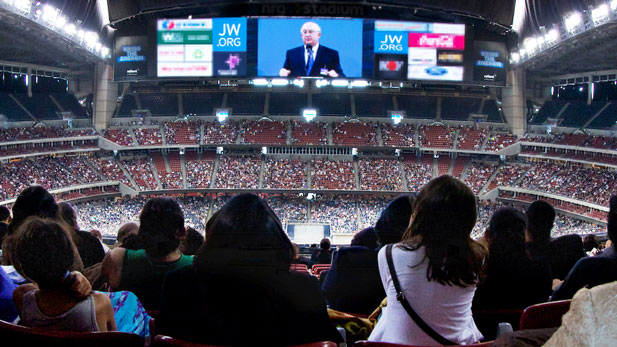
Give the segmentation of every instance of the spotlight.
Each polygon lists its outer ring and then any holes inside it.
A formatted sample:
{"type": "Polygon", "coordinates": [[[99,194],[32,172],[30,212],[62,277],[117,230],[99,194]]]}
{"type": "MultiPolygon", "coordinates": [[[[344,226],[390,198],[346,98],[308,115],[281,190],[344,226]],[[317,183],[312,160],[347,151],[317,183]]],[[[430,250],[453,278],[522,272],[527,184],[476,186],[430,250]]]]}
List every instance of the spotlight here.
{"type": "Polygon", "coordinates": [[[312,121],[317,115],[317,110],[315,109],[304,109],[303,112],[303,116],[307,121],[308,122],[312,121]]]}
{"type": "Polygon", "coordinates": [[[514,52],[511,54],[511,58],[514,63],[518,63],[520,61],[520,57],[519,53],[514,52]]]}
{"type": "Polygon", "coordinates": [[[582,17],[580,13],[578,12],[574,12],[569,16],[564,19],[566,29],[568,32],[572,32],[579,28],[581,26],[582,22],[582,17]]]}

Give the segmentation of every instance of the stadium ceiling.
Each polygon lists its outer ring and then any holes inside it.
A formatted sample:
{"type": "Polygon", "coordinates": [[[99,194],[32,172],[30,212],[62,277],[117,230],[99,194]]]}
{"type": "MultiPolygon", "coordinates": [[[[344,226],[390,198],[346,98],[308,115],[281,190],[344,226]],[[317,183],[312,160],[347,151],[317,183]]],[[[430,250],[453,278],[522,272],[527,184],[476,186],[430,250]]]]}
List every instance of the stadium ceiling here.
{"type": "Polygon", "coordinates": [[[549,49],[538,54],[520,65],[530,72],[538,76],[545,77],[596,71],[617,69],[617,27],[617,23],[612,22],[573,37],[556,45],[549,49]]]}
{"type": "Polygon", "coordinates": [[[91,65],[97,61],[96,57],[59,34],[28,19],[0,8],[0,60],[70,69],[76,69],[87,65],[91,65]]]}
{"type": "Polygon", "coordinates": [[[208,16],[259,16],[263,15],[278,16],[317,16],[321,15],[332,16],[378,18],[396,16],[396,19],[415,18],[426,16],[433,20],[441,18],[452,20],[458,17],[463,17],[467,16],[485,20],[507,28],[511,27],[514,11],[514,0],[492,0],[488,7],[485,0],[470,0],[461,2],[456,0],[426,0],[404,1],[400,0],[354,1],[349,0],[337,1],[262,1],[258,0],[240,1],[229,0],[225,1],[207,0],[196,1],[170,0],[107,0],[110,24],[112,27],[120,29],[149,22],[156,18],[179,17],[191,15],[208,16]]]}

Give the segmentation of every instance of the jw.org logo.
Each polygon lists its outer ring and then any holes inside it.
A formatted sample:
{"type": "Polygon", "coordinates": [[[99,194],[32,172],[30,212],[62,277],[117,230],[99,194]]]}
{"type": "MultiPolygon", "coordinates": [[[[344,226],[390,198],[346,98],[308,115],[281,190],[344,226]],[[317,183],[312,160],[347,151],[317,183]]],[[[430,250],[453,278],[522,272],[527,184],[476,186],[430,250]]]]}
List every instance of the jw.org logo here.
{"type": "Polygon", "coordinates": [[[162,28],[166,30],[171,30],[175,28],[175,22],[173,21],[166,20],[162,22],[162,28]]]}

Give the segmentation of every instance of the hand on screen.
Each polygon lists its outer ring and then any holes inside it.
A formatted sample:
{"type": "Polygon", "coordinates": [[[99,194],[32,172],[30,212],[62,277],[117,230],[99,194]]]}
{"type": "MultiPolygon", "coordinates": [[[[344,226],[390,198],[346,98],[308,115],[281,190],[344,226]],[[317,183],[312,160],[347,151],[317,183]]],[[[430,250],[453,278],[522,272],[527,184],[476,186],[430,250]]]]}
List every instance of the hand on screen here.
{"type": "Polygon", "coordinates": [[[288,75],[292,72],[291,71],[284,68],[281,68],[279,72],[279,76],[281,77],[285,77],[290,76],[288,75]]]}
{"type": "Polygon", "coordinates": [[[335,78],[339,77],[338,73],[334,70],[329,70],[328,72],[328,76],[334,78],[335,78]]]}

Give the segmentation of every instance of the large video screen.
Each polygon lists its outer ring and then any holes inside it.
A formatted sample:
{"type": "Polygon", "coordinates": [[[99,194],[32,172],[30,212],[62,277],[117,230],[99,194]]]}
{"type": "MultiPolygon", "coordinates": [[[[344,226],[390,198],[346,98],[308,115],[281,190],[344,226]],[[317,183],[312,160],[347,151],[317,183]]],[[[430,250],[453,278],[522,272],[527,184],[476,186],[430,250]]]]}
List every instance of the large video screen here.
{"type": "Polygon", "coordinates": [[[267,76],[296,77],[301,76],[362,78],[363,20],[359,19],[259,19],[258,24],[257,76],[267,76]]]}
{"type": "Polygon", "coordinates": [[[504,83],[507,65],[502,64],[506,56],[504,42],[497,48],[489,42],[475,43],[463,24],[411,22],[363,19],[301,18],[214,18],[210,19],[166,19],[157,21],[156,50],[156,77],[290,77],[358,78],[392,80],[491,82],[504,83]]]}
{"type": "Polygon", "coordinates": [[[380,79],[462,81],[464,73],[465,26],[461,24],[428,23],[416,22],[383,21],[376,21],[374,25],[374,77],[380,79]]]}
{"type": "Polygon", "coordinates": [[[159,20],[157,24],[157,77],[205,77],[228,76],[246,76],[247,47],[246,36],[246,18],[217,18],[209,19],[159,20]]]}

